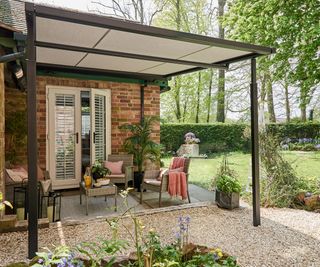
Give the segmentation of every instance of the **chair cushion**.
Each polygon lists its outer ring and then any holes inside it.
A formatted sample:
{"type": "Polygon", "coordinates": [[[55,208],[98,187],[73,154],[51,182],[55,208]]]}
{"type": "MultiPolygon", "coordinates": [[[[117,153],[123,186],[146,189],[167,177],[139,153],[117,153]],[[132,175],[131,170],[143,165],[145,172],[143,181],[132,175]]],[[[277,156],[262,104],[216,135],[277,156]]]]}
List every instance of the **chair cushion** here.
{"type": "Polygon", "coordinates": [[[110,170],[111,174],[122,174],[122,171],[123,161],[112,162],[110,161],[104,161],[104,167],[110,170]]]}
{"type": "Polygon", "coordinates": [[[161,181],[160,181],[156,179],[145,179],[144,182],[148,184],[153,185],[160,186],[161,185],[161,181]]]}

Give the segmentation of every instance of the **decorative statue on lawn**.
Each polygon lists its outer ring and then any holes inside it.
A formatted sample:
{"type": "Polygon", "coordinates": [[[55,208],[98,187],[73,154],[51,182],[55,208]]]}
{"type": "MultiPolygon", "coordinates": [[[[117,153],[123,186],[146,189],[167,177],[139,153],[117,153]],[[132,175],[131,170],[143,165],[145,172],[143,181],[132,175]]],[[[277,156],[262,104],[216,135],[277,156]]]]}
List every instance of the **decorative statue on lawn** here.
{"type": "Polygon", "coordinates": [[[199,147],[200,139],[196,137],[195,133],[189,132],[185,134],[184,137],[185,144],[182,144],[178,150],[177,152],[178,156],[197,157],[199,157],[199,147]]]}

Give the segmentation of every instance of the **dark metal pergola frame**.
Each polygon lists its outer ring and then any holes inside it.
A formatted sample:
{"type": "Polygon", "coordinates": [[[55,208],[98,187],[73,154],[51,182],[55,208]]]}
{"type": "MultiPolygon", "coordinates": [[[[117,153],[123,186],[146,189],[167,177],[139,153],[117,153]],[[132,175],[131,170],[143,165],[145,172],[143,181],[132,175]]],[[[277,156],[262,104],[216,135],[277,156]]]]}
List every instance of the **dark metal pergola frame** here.
{"type": "MultiPolygon", "coordinates": [[[[71,11],[36,5],[32,3],[26,3],[25,8],[28,34],[27,43],[27,85],[28,91],[27,98],[28,120],[28,173],[29,181],[28,192],[29,196],[28,239],[28,254],[29,258],[33,257],[38,249],[38,230],[37,175],[37,165],[38,159],[37,150],[37,110],[36,77],[37,69],[53,70],[58,71],[83,73],[99,75],[111,75],[116,77],[137,78],[147,81],[164,80],[172,76],[183,74],[209,68],[228,69],[229,64],[240,61],[250,59],[251,61],[251,83],[250,87],[251,117],[252,155],[253,220],[253,226],[260,225],[259,161],[258,126],[258,103],[256,73],[256,57],[263,55],[267,55],[276,52],[271,48],[192,34],[153,27],[124,21],[117,19],[89,14],[72,12],[71,11]],[[243,56],[236,57],[226,60],[209,64],[199,62],[187,61],[127,53],[118,52],[87,48],[60,44],[55,44],[36,41],[36,16],[70,22],[141,34],[188,42],[204,44],[209,45],[213,44],[218,47],[248,50],[252,52],[243,56]],[[188,64],[193,68],[183,71],[176,72],[169,75],[158,75],[117,71],[69,66],[36,63],[36,47],[42,47],[114,56],[178,64],[188,64]]],[[[143,98],[143,87],[141,87],[141,94],[143,98]]]]}

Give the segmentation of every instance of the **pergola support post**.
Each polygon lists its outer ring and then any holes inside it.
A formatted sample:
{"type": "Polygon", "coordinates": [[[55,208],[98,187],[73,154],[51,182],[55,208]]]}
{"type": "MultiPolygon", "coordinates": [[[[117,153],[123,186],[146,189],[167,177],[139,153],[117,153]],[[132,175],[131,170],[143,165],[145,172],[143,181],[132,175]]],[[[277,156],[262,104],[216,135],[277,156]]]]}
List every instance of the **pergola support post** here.
{"type": "Polygon", "coordinates": [[[33,258],[38,250],[38,213],[37,168],[38,149],[37,148],[37,107],[36,84],[36,65],[35,28],[35,19],[34,6],[30,3],[26,3],[26,15],[28,35],[27,44],[27,103],[28,137],[27,147],[28,153],[28,255],[29,259],[33,258]]]}
{"type": "Polygon", "coordinates": [[[251,80],[250,89],[251,111],[251,136],[252,158],[252,188],[253,210],[253,226],[257,226],[261,224],[260,215],[260,196],[259,173],[259,139],[258,116],[258,97],[256,77],[256,59],[252,57],[251,62],[251,80]]]}

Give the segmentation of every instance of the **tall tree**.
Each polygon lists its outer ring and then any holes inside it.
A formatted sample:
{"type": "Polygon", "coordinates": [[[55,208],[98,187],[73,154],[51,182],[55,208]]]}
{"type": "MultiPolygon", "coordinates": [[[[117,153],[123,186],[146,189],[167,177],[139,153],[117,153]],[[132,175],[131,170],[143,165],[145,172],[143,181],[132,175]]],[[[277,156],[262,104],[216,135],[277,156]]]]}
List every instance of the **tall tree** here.
{"type": "Polygon", "coordinates": [[[211,108],[212,100],[212,95],[213,79],[213,71],[214,70],[210,69],[210,75],[208,88],[208,92],[207,109],[207,113],[206,122],[209,123],[210,121],[211,108]]]}
{"type": "Polygon", "coordinates": [[[122,18],[129,20],[134,20],[139,22],[143,24],[151,25],[156,15],[162,12],[165,7],[167,3],[167,0],[156,1],[140,0],[92,0],[89,6],[89,10],[106,15],[109,15],[122,18]]]}
{"type": "MultiPolygon", "coordinates": [[[[218,83],[217,104],[217,111],[216,120],[219,122],[225,122],[225,71],[223,70],[219,70],[218,73],[218,83]]],[[[226,4],[226,0],[218,0],[218,18],[222,18],[224,14],[224,9],[226,4]]],[[[225,35],[225,30],[221,22],[219,22],[219,38],[224,39],[225,35]]]]}
{"type": "Polygon", "coordinates": [[[198,75],[198,83],[197,94],[196,111],[195,122],[198,123],[199,123],[199,119],[200,105],[200,93],[202,85],[202,75],[200,74],[202,74],[199,70],[198,75]]]}
{"type": "Polygon", "coordinates": [[[287,74],[289,85],[300,87],[300,99],[301,119],[306,121],[306,110],[314,91],[320,80],[320,58],[317,54],[320,43],[320,29],[319,25],[320,9],[320,5],[318,0],[310,0],[306,1],[296,0],[287,1],[265,0],[256,0],[253,2],[245,0],[234,0],[231,4],[228,12],[224,17],[224,24],[228,29],[229,36],[234,39],[244,41],[275,47],[277,48],[277,53],[266,60],[259,60],[259,65],[260,69],[265,70],[270,69],[273,77],[277,80],[282,80],[287,74]]]}

